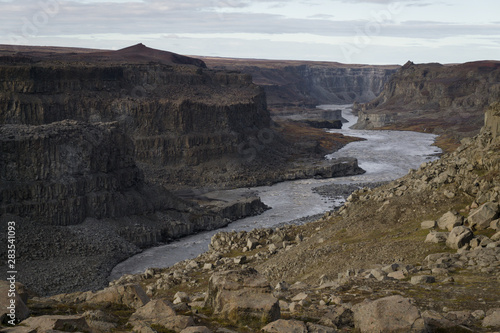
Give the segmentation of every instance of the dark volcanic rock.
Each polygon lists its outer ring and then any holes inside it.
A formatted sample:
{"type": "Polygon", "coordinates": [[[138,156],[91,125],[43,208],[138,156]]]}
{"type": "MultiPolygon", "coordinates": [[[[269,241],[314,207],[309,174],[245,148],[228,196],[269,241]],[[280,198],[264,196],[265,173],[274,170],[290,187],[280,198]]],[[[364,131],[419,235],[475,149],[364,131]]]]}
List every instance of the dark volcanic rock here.
{"type": "Polygon", "coordinates": [[[203,58],[209,67],[228,70],[237,70],[252,75],[254,82],[264,88],[267,96],[268,104],[273,107],[296,105],[302,106],[306,105],[314,107],[319,104],[349,104],[353,102],[366,102],[372,100],[382,91],[384,84],[400,66],[393,66],[349,65],[333,62],[292,61],[210,58],[203,58]]]}
{"type": "Polygon", "coordinates": [[[145,186],[142,173],[137,167],[133,159],[133,146],[131,140],[119,131],[117,123],[88,124],[75,121],[63,121],[39,126],[15,125],[2,125],[0,133],[1,148],[0,173],[2,181],[0,187],[2,200],[0,207],[2,214],[12,214],[29,218],[35,221],[55,225],[67,225],[81,223],[86,217],[101,218],[116,218],[130,215],[151,213],[160,207],[169,207],[166,191],[153,188],[145,186]]]}
{"type": "Polygon", "coordinates": [[[479,61],[455,65],[427,64],[414,64],[410,61],[398,71],[386,84],[380,96],[368,103],[355,106],[354,110],[358,112],[359,118],[356,127],[369,129],[390,126],[400,129],[409,129],[440,134],[444,133],[456,139],[476,135],[482,126],[484,111],[488,105],[498,100],[500,96],[500,62],[492,61],[479,61]]]}

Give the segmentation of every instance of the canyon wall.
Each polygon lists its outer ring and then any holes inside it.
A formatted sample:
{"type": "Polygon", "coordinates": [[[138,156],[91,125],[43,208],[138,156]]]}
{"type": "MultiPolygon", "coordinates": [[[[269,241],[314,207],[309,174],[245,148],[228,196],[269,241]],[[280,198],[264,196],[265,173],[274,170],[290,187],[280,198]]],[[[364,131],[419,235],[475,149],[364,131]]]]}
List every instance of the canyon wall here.
{"type": "Polygon", "coordinates": [[[235,153],[237,144],[244,140],[247,135],[269,126],[270,118],[265,106],[265,97],[262,91],[251,83],[249,75],[219,73],[192,66],[173,66],[161,64],[104,65],[55,65],[0,65],[0,123],[39,125],[69,119],[88,122],[117,121],[134,142],[138,161],[164,165],[180,163],[196,164],[228,154],[235,153]]]}
{"type": "Polygon", "coordinates": [[[492,61],[480,61],[454,65],[428,64],[415,64],[408,62],[387,82],[382,92],[376,99],[364,104],[356,104],[354,109],[358,112],[359,118],[356,128],[380,128],[385,127],[415,130],[447,135],[451,139],[457,141],[462,138],[477,134],[483,124],[484,112],[485,108],[500,98],[500,62],[492,61]]]}
{"type": "Polygon", "coordinates": [[[205,57],[204,60],[208,67],[230,70],[236,70],[252,75],[254,83],[263,87],[266,92],[268,105],[272,107],[295,106],[305,106],[314,107],[320,104],[350,104],[354,102],[367,102],[379,95],[390,76],[396,72],[400,66],[351,65],[329,62],[287,61],[240,59],[209,58],[205,57]]]}

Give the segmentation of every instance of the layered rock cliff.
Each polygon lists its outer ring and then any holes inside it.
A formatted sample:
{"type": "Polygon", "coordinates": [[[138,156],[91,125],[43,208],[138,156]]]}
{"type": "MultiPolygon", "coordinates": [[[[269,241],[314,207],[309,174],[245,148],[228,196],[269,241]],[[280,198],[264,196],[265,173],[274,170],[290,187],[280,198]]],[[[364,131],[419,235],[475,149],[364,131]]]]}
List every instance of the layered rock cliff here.
{"type": "Polygon", "coordinates": [[[387,82],[380,96],[368,103],[356,105],[354,109],[358,112],[359,118],[356,128],[380,128],[388,126],[392,128],[416,130],[448,135],[449,140],[457,141],[461,138],[477,134],[482,125],[484,110],[488,105],[498,100],[500,96],[500,62],[490,61],[481,61],[454,65],[428,64],[415,64],[408,62],[387,82]]]}
{"type": "Polygon", "coordinates": [[[280,61],[244,59],[235,59],[213,58],[203,57],[209,67],[232,70],[237,70],[252,75],[253,82],[263,87],[266,92],[268,105],[272,107],[293,106],[310,106],[314,107],[319,104],[349,104],[355,102],[368,102],[377,96],[382,90],[385,83],[400,66],[349,65],[332,62],[280,61]]]}
{"type": "MultiPolygon", "coordinates": [[[[131,215],[151,213],[160,208],[166,209],[174,207],[172,198],[169,199],[166,192],[144,184],[142,173],[135,164],[133,157],[133,146],[131,140],[120,131],[117,123],[104,123],[90,124],[67,120],[39,126],[15,125],[2,125],[0,134],[1,150],[0,170],[1,178],[0,190],[1,194],[0,213],[25,217],[37,222],[54,225],[65,225],[78,224],[88,217],[99,218],[117,218],[131,215]]],[[[180,203],[176,201],[176,207],[181,208],[180,203]]]]}

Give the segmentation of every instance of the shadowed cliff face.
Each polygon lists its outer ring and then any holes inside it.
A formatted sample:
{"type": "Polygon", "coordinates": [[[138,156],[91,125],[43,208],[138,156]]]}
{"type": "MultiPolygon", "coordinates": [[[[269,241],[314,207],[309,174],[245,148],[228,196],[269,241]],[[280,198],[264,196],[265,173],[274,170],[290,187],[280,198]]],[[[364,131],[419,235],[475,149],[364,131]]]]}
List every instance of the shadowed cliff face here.
{"type": "Polygon", "coordinates": [[[358,105],[354,108],[359,112],[359,119],[356,128],[380,128],[385,127],[423,131],[441,134],[449,141],[457,141],[461,138],[474,135],[478,133],[483,123],[484,110],[490,104],[498,100],[500,96],[500,62],[490,61],[480,61],[456,65],[424,64],[416,65],[410,62],[405,65],[388,81],[379,97],[369,103],[358,105]]]}
{"type": "Polygon", "coordinates": [[[212,58],[204,57],[204,61],[210,67],[219,69],[236,70],[252,75],[254,83],[263,87],[266,93],[268,105],[272,107],[295,106],[310,106],[314,107],[319,104],[349,104],[355,102],[367,102],[376,97],[382,90],[385,83],[393,73],[395,73],[399,66],[348,65],[332,62],[321,62],[235,59],[212,58]]]}
{"type": "Polygon", "coordinates": [[[130,135],[136,145],[136,155],[139,160],[154,164],[173,164],[177,163],[196,164],[235,152],[237,146],[246,136],[270,125],[270,118],[265,106],[265,97],[261,90],[252,84],[249,75],[219,73],[192,66],[173,66],[158,64],[112,65],[100,64],[96,65],[44,64],[4,65],[0,67],[1,84],[0,101],[0,122],[37,125],[68,119],[73,119],[87,122],[106,121],[118,121],[126,133],[130,135]]]}

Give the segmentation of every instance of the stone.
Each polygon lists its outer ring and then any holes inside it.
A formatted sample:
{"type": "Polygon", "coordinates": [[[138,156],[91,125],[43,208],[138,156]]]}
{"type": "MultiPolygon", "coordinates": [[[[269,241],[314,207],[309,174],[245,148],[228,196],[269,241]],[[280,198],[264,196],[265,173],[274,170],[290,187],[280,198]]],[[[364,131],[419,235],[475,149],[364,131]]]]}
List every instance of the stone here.
{"type": "Polygon", "coordinates": [[[174,295],[174,299],[173,304],[188,303],[190,302],[190,298],[188,294],[184,292],[178,292],[174,295]]]}
{"type": "Polygon", "coordinates": [[[308,333],[334,333],[339,332],[338,330],[334,329],[334,328],[316,324],[309,322],[306,323],[306,324],[308,331],[308,333]]]}
{"type": "Polygon", "coordinates": [[[101,310],[90,310],[92,311],[87,311],[83,314],[86,319],[87,323],[91,329],[95,332],[111,332],[117,327],[116,318],[109,314],[108,314],[101,310]]]}
{"type": "Polygon", "coordinates": [[[336,306],[332,309],[330,308],[320,319],[319,323],[323,325],[337,327],[350,327],[354,326],[354,321],[353,314],[352,310],[347,307],[340,305],[341,306],[336,306]]]}
{"type": "Polygon", "coordinates": [[[297,312],[303,309],[302,305],[301,305],[297,302],[291,302],[289,305],[289,311],[293,313],[296,312],[297,312]]]}
{"type": "Polygon", "coordinates": [[[495,219],[497,220],[493,220],[490,224],[490,228],[494,230],[500,231],[500,219],[495,219]]]}
{"type": "Polygon", "coordinates": [[[488,312],[486,316],[483,320],[482,322],[482,326],[485,327],[500,328],[500,308],[498,308],[488,312]]]}
{"type": "Polygon", "coordinates": [[[428,310],[422,313],[423,318],[427,327],[433,332],[446,331],[446,332],[461,331],[461,327],[458,326],[458,324],[446,318],[441,314],[433,310],[428,310]]]}
{"type": "Polygon", "coordinates": [[[401,267],[401,265],[397,263],[393,263],[393,264],[385,266],[382,269],[383,272],[388,273],[394,272],[399,270],[401,267]]]}
{"type": "Polygon", "coordinates": [[[499,217],[499,204],[492,202],[487,202],[476,209],[470,213],[467,219],[469,223],[469,227],[475,230],[482,230],[486,229],[490,227],[491,222],[499,217]]]}
{"type": "Polygon", "coordinates": [[[388,274],[388,277],[391,278],[399,280],[402,280],[406,278],[406,276],[403,271],[396,271],[388,274]]]}
{"type": "Polygon", "coordinates": [[[250,250],[252,250],[256,248],[259,244],[259,243],[256,239],[252,238],[248,238],[247,243],[247,248],[250,250]]]}
{"type": "Polygon", "coordinates": [[[292,301],[297,302],[304,300],[309,298],[309,295],[306,293],[302,292],[298,294],[291,299],[292,301]]]}
{"type": "Polygon", "coordinates": [[[493,241],[497,241],[500,240],[500,231],[498,232],[493,235],[492,235],[490,239],[493,241]]]}
{"type": "Polygon", "coordinates": [[[164,299],[157,299],[151,301],[133,313],[129,319],[129,323],[137,330],[145,323],[149,325],[156,324],[163,326],[168,329],[178,332],[188,327],[195,325],[193,318],[186,316],[177,315],[173,308],[173,304],[164,299]]]}
{"type": "Polygon", "coordinates": [[[451,231],[454,227],[458,226],[463,225],[464,219],[461,215],[454,211],[448,211],[448,212],[444,214],[437,220],[437,224],[439,229],[451,231]]]}
{"type": "Polygon", "coordinates": [[[234,263],[240,265],[245,264],[247,261],[247,257],[245,256],[239,256],[235,258],[234,259],[234,263]]]}
{"type": "Polygon", "coordinates": [[[254,269],[250,268],[217,272],[210,277],[205,306],[211,309],[215,315],[227,320],[232,323],[251,322],[259,321],[264,324],[274,321],[280,318],[279,300],[272,295],[272,289],[264,276],[259,273],[254,269]]]}
{"type": "Polygon", "coordinates": [[[421,222],[421,229],[431,229],[436,227],[437,225],[436,221],[432,220],[427,220],[429,221],[425,221],[421,222]]]}
{"type": "Polygon", "coordinates": [[[398,295],[387,297],[373,301],[366,300],[362,303],[358,304],[353,307],[355,327],[362,333],[408,332],[419,333],[427,332],[424,321],[417,307],[408,299],[398,295]]]}
{"type": "Polygon", "coordinates": [[[188,327],[182,330],[180,333],[212,333],[212,331],[205,326],[190,326],[192,327],[188,327]]]}
{"type": "Polygon", "coordinates": [[[468,244],[468,243],[473,237],[473,235],[472,230],[466,227],[462,226],[457,226],[452,229],[450,233],[446,242],[447,246],[453,249],[458,249],[468,244]]]}
{"type": "Polygon", "coordinates": [[[434,276],[426,275],[420,275],[418,276],[412,276],[410,282],[410,283],[415,285],[416,284],[433,283],[435,282],[435,278],[434,276]]]}
{"type": "Polygon", "coordinates": [[[95,293],[91,293],[87,298],[86,302],[92,304],[105,303],[110,303],[121,304],[137,309],[147,304],[150,300],[141,286],[137,284],[129,284],[123,285],[113,286],[106,288],[95,293]]]}
{"type": "Polygon", "coordinates": [[[280,291],[284,291],[288,290],[290,286],[289,285],[287,282],[283,281],[282,282],[278,282],[275,288],[275,290],[280,291]]]}
{"type": "Polygon", "coordinates": [[[199,268],[199,264],[198,262],[194,260],[190,260],[186,265],[186,269],[190,270],[199,268]]]}
{"type": "Polygon", "coordinates": [[[173,304],[168,301],[164,299],[159,299],[157,300],[153,300],[148,303],[142,307],[136,310],[130,317],[130,321],[145,320],[157,320],[162,318],[171,316],[175,316],[177,314],[173,308],[173,304]]]}
{"type": "Polygon", "coordinates": [[[31,317],[23,321],[23,325],[37,330],[39,332],[52,331],[50,330],[61,331],[69,331],[90,332],[91,330],[84,316],[80,315],[62,316],[64,315],[42,315],[44,316],[31,317]]]}
{"type": "Polygon", "coordinates": [[[308,333],[307,325],[303,322],[298,320],[288,320],[280,319],[275,321],[268,324],[262,328],[262,332],[271,333],[308,333]]]}
{"type": "Polygon", "coordinates": [[[423,242],[428,243],[446,243],[449,233],[443,232],[430,232],[426,237],[425,241],[423,242]]]}

